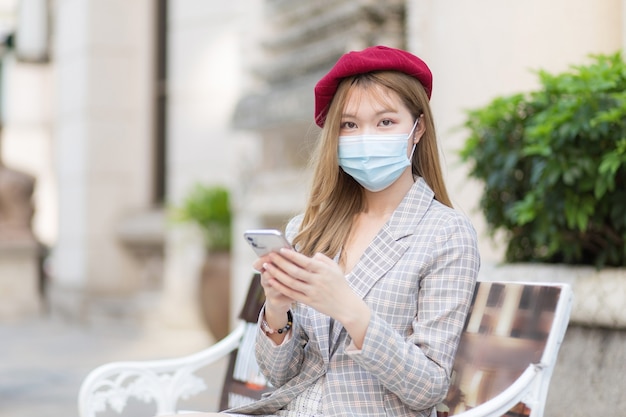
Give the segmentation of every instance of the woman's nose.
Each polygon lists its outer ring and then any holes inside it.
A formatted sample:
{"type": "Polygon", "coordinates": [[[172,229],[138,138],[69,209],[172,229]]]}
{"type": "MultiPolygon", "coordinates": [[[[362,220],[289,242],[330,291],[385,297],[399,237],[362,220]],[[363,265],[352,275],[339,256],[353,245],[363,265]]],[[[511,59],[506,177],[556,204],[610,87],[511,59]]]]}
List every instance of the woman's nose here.
{"type": "Polygon", "coordinates": [[[361,130],[361,134],[366,135],[376,134],[376,130],[375,126],[374,126],[367,125],[363,126],[361,130]]]}

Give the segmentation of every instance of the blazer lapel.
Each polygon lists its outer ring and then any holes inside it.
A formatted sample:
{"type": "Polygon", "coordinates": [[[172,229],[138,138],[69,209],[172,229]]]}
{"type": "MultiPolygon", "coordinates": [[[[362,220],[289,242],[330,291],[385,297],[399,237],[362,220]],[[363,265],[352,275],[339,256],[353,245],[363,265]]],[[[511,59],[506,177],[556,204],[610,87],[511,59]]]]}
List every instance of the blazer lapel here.
{"type": "Polygon", "coordinates": [[[354,269],[347,277],[349,283],[353,289],[361,298],[365,297],[373,285],[393,267],[410,246],[401,239],[414,233],[432,201],[435,195],[422,179],[418,178],[385,225],[380,230],[363,254],[354,269]]]}
{"type": "Polygon", "coordinates": [[[390,270],[406,251],[409,246],[395,240],[389,229],[388,223],[383,227],[363,254],[353,270],[347,277],[349,284],[359,297],[364,298],[375,283],[386,273],[390,270]]]}
{"type": "MultiPolygon", "coordinates": [[[[389,220],[381,229],[367,248],[351,273],[346,277],[350,286],[360,298],[364,298],[375,284],[381,278],[394,266],[410,246],[401,239],[414,233],[419,223],[426,212],[434,197],[434,193],[426,184],[422,178],[418,178],[389,220]]],[[[331,338],[331,346],[335,346],[343,327],[335,321],[331,338]]]]}

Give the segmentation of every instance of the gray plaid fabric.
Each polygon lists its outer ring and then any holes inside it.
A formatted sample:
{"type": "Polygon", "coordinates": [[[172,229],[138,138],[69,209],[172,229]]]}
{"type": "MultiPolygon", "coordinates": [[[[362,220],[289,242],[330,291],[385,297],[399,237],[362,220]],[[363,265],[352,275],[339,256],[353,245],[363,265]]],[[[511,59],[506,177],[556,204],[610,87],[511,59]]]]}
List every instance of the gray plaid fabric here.
{"type": "MultiPolygon", "coordinates": [[[[251,405],[233,409],[233,413],[272,415],[301,393],[322,375],[326,375],[322,398],[324,416],[431,416],[434,408],[445,396],[456,351],[473,292],[480,264],[475,231],[465,216],[435,201],[433,192],[422,179],[418,179],[387,223],[377,235],[347,278],[353,290],[367,302],[373,313],[361,351],[354,349],[349,336],[340,324],[304,305],[297,305],[294,310],[293,338],[276,348],[260,330],[257,337],[256,354],[261,370],[277,390],[251,405]]],[[[287,237],[295,236],[300,220],[298,216],[287,226],[287,237]]]]}

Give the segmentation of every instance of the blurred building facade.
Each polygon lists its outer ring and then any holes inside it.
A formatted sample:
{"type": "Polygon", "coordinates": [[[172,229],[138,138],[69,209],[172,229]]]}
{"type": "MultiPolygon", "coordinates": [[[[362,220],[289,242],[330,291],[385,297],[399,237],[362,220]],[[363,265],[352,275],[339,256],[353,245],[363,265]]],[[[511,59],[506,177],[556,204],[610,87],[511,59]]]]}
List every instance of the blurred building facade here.
{"type": "Polygon", "coordinates": [[[195,229],[169,222],[166,214],[168,205],[179,203],[195,182],[222,184],[231,188],[235,213],[233,258],[232,306],[240,306],[250,274],[253,254],[239,236],[248,227],[283,227],[288,218],[303,209],[308,178],[307,159],[319,129],[313,123],[313,85],[343,52],[376,44],[405,48],[423,57],[434,73],[433,105],[453,203],[471,217],[479,232],[484,263],[500,261],[501,250],[487,238],[483,219],[476,209],[480,188],[469,180],[456,155],[465,137],[459,129],[465,110],[487,103],[493,96],[532,89],[536,82],[532,69],[560,71],[594,53],[612,53],[626,46],[626,0],[578,0],[575,5],[567,0],[517,2],[442,0],[397,0],[382,2],[363,0],[254,0],[227,2],[208,0],[3,0],[0,5],[3,28],[24,42],[4,54],[2,157],[5,163],[36,177],[34,231],[51,252],[46,263],[46,302],[52,310],[76,319],[98,314],[126,317],[152,317],[174,326],[198,326],[197,278],[203,255],[201,238],[195,229]]]}

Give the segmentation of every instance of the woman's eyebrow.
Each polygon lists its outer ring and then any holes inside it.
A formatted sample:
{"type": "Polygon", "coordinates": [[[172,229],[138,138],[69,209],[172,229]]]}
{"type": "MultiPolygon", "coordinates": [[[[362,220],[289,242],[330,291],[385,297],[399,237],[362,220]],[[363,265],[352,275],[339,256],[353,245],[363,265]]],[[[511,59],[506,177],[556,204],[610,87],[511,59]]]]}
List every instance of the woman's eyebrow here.
{"type": "MultiPolygon", "coordinates": [[[[379,116],[390,113],[396,114],[399,112],[395,109],[390,108],[386,109],[383,109],[378,111],[373,115],[375,116],[379,116]]],[[[344,118],[357,118],[357,115],[350,113],[342,113],[341,117],[344,118]]]]}

